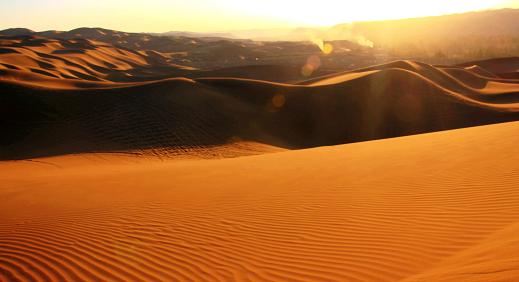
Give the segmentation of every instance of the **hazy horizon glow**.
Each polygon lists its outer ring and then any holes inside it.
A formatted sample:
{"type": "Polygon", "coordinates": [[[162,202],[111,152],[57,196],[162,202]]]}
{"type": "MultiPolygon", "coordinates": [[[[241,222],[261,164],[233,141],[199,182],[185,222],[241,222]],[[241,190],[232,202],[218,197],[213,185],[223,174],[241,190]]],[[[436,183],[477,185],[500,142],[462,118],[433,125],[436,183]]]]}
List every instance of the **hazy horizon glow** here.
{"type": "Polygon", "coordinates": [[[0,0],[1,29],[13,27],[24,27],[39,31],[52,29],[67,30],[79,27],[99,27],[134,32],[162,32],[174,30],[208,32],[265,28],[282,28],[300,26],[324,26],[357,21],[381,20],[440,15],[496,8],[519,8],[519,0],[425,0],[421,1],[403,0],[384,1],[376,0],[346,1],[342,0],[324,0],[312,2],[297,2],[286,0],[198,0],[194,1],[182,0],[149,0],[145,1],[127,0],[107,0],[103,1],[71,0],[0,0]]]}

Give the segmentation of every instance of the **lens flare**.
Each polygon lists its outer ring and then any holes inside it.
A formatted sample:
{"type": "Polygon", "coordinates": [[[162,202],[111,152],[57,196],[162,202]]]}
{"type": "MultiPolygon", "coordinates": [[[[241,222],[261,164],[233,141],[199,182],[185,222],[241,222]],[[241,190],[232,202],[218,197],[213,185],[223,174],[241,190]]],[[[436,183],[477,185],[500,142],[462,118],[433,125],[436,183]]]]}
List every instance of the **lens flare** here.
{"type": "Polygon", "coordinates": [[[302,67],[301,74],[305,77],[310,77],[314,72],[320,68],[321,64],[321,60],[318,56],[314,55],[310,57],[307,60],[306,64],[302,67]]]}
{"type": "Polygon", "coordinates": [[[272,99],[272,105],[276,108],[281,108],[285,105],[286,101],[286,99],[284,95],[280,94],[276,94],[272,99]]]}

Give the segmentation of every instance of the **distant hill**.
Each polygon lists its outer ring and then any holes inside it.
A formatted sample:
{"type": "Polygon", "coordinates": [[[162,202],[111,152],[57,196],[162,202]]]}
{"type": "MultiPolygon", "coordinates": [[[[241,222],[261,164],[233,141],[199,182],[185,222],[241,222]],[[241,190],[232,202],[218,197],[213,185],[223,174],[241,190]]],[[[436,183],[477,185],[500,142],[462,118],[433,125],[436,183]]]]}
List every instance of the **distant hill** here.
{"type": "Polygon", "coordinates": [[[385,49],[391,52],[393,56],[411,58],[427,56],[431,57],[456,59],[457,58],[475,58],[479,59],[495,57],[519,55],[519,9],[504,9],[431,17],[384,21],[364,22],[336,25],[325,32],[327,37],[337,37],[360,36],[374,43],[374,45],[385,49]]]}
{"type": "Polygon", "coordinates": [[[283,40],[306,40],[311,37],[318,37],[325,40],[333,40],[346,39],[352,36],[363,36],[372,41],[379,43],[400,40],[406,40],[444,37],[463,36],[471,35],[476,36],[514,36],[519,35],[519,9],[501,9],[439,16],[412,18],[396,20],[370,21],[339,24],[328,28],[322,28],[302,27],[296,28],[239,30],[230,32],[234,37],[256,39],[283,40]]]}
{"type": "Polygon", "coordinates": [[[31,35],[35,33],[35,32],[29,29],[25,28],[11,28],[0,31],[0,32],[1,35],[10,36],[31,35]]]}
{"type": "Polygon", "coordinates": [[[519,9],[503,9],[501,10],[493,10],[441,16],[417,18],[384,21],[361,22],[350,24],[342,24],[333,27],[329,30],[336,33],[345,32],[351,32],[360,34],[375,42],[383,43],[404,40],[404,41],[423,40],[442,40],[454,37],[479,36],[519,36],[519,9]]]}
{"type": "Polygon", "coordinates": [[[348,40],[364,45],[377,47],[383,49],[392,57],[426,60],[430,59],[437,63],[445,61],[488,58],[519,55],[519,9],[501,9],[440,16],[393,20],[349,23],[341,24],[327,28],[303,28],[268,30],[248,30],[231,32],[238,38],[248,38],[258,40],[287,40],[296,41],[318,39],[327,41],[340,40],[348,40]]]}

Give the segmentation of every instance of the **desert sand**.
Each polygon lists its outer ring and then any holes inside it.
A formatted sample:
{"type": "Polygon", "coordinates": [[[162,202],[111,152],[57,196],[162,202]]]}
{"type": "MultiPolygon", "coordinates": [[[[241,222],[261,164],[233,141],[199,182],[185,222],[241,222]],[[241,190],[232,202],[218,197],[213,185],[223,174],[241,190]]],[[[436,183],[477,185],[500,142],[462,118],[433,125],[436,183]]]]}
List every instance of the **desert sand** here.
{"type": "Polygon", "coordinates": [[[0,177],[2,181],[0,216],[0,279],[11,281],[61,281],[194,281],[514,281],[519,279],[517,230],[519,213],[518,164],[519,123],[501,124],[353,144],[218,160],[174,160],[164,161],[104,154],[71,155],[27,161],[13,161],[0,163],[0,177]]]}
{"type": "Polygon", "coordinates": [[[0,280],[3,281],[519,281],[519,221],[519,101],[518,58],[501,58],[449,66],[432,65],[411,60],[401,60],[358,69],[315,72],[309,78],[301,74],[301,69],[318,69],[313,56],[305,66],[271,65],[238,66],[221,69],[200,69],[173,63],[168,52],[133,50],[123,46],[101,41],[107,32],[76,38],[49,38],[30,35],[0,36],[0,280]]]}

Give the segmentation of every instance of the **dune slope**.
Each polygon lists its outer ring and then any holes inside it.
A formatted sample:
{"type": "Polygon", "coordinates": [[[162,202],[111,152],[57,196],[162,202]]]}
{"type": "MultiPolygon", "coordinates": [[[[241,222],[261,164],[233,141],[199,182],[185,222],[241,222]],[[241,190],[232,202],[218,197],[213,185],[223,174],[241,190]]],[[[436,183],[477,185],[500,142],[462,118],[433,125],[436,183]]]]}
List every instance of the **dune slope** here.
{"type": "Polygon", "coordinates": [[[3,187],[0,191],[0,280],[5,281],[231,281],[514,281],[519,279],[517,232],[519,213],[518,122],[346,145],[231,159],[164,162],[139,158],[122,160],[112,155],[92,155],[64,156],[30,161],[0,162],[0,177],[3,187]]]}

